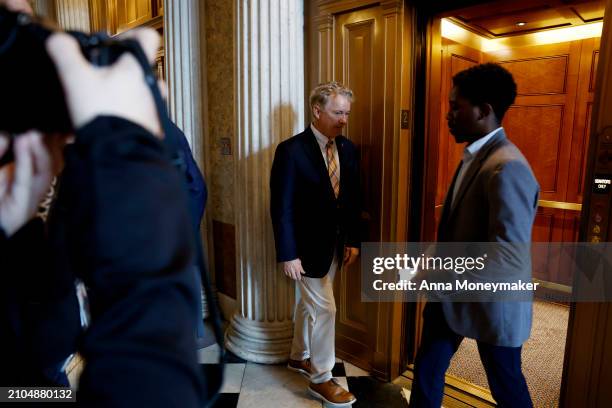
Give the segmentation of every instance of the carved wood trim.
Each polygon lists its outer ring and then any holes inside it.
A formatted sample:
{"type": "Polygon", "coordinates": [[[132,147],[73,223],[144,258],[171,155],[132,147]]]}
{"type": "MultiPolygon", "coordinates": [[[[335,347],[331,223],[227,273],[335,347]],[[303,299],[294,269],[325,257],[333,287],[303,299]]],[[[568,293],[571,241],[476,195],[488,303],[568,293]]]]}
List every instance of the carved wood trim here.
{"type": "MultiPolygon", "coordinates": [[[[381,203],[381,234],[391,240],[397,230],[398,197],[399,191],[400,152],[406,151],[399,148],[400,130],[399,120],[402,97],[402,81],[403,63],[412,64],[404,55],[405,47],[404,41],[412,39],[403,37],[405,24],[409,21],[403,18],[403,0],[348,0],[342,1],[318,0],[309,7],[310,17],[309,21],[311,45],[310,53],[310,87],[322,82],[337,78],[337,69],[334,65],[338,47],[343,47],[336,35],[339,15],[354,11],[363,11],[372,7],[378,8],[380,19],[377,35],[384,44],[384,51],[377,58],[380,68],[381,87],[379,89],[384,111],[381,115],[381,128],[384,134],[378,136],[385,141],[381,148],[385,150],[381,155],[380,183],[384,192],[380,195],[381,203]]],[[[338,332],[337,339],[345,348],[337,351],[338,355],[358,363],[362,366],[370,368],[375,375],[387,379],[400,374],[400,340],[403,325],[394,323],[402,319],[402,305],[383,304],[371,305],[367,314],[365,327],[359,327],[361,322],[353,320],[346,310],[346,303],[350,301],[340,288],[338,322],[348,328],[348,333],[338,332]],[[367,337],[355,338],[353,331],[369,333],[367,337]]],[[[401,211],[407,211],[404,206],[401,211]]],[[[404,182],[410,182],[404,178],[404,182]]]]}
{"type": "MultiPolygon", "coordinates": [[[[610,339],[612,335],[612,303],[571,303],[563,378],[561,389],[560,407],[587,406],[609,406],[612,401],[612,389],[609,385],[610,366],[612,365],[612,349],[610,339]]],[[[587,180],[591,179],[595,173],[607,169],[607,165],[596,160],[598,152],[605,148],[603,130],[612,126],[612,113],[609,108],[612,102],[612,0],[607,0],[597,71],[597,88],[592,112],[591,133],[587,163],[587,180]]],[[[592,221],[595,211],[603,211],[596,208],[598,198],[589,189],[585,189],[579,241],[589,241],[591,235],[592,221]]],[[[611,224],[608,220],[612,214],[612,209],[609,202],[604,204],[603,212],[606,220],[602,227],[607,234],[603,237],[609,236],[611,224]]],[[[575,280],[574,287],[579,286],[579,281],[575,280]]]]}
{"type": "Polygon", "coordinates": [[[326,13],[324,14],[320,14],[314,17],[313,20],[315,24],[316,27],[321,30],[322,29],[333,29],[334,19],[333,15],[330,13],[326,13]]]}
{"type": "Polygon", "coordinates": [[[401,13],[403,2],[398,0],[383,0],[380,4],[383,11],[383,15],[395,14],[398,15],[401,13]]]}
{"type": "Polygon", "coordinates": [[[585,163],[587,156],[587,148],[588,143],[586,143],[589,139],[589,128],[588,124],[591,122],[593,109],[593,102],[587,102],[586,114],[587,122],[586,120],[587,125],[584,127],[583,140],[586,142],[582,144],[580,156],[581,158],[579,166],[579,171],[577,191],[576,193],[580,195],[583,194],[584,174],[585,167],[585,163]]]}
{"type": "Polygon", "coordinates": [[[596,84],[596,70],[599,57],[599,49],[593,51],[591,69],[591,76],[589,86],[589,92],[594,92],[596,84]]]}
{"type": "Polygon", "coordinates": [[[317,6],[320,12],[324,14],[333,14],[350,11],[355,9],[368,7],[380,3],[380,0],[346,0],[342,1],[334,0],[318,0],[317,6]]]}
{"type": "Polygon", "coordinates": [[[391,13],[396,14],[400,14],[403,6],[403,0],[347,0],[343,1],[333,0],[318,0],[317,4],[320,12],[324,14],[336,14],[379,4],[385,15],[391,13]]]}

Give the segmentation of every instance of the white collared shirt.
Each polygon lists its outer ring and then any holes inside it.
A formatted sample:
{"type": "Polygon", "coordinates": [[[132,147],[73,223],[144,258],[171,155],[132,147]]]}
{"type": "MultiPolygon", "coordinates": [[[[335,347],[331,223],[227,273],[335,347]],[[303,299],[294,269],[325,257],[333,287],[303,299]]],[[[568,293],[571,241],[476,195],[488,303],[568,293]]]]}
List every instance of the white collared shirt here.
{"type": "MultiPolygon", "coordinates": [[[[323,156],[324,162],[328,169],[329,165],[327,158],[327,149],[326,145],[330,139],[324,135],[311,123],[310,127],[314,134],[317,141],[319,145],[323,156]]],[[[340,163],[338,150],[335,141],[334,142],[333,147],[334,155],[337,165],[337,173],[338,181],[340,181],[340,163]]]]}
{"type": "Polygon", "coordinates": [[[451,208],[454,207],[454,203],[458,192],[464,177],[469,167],[472,163],[475,157],[481,148],[499,131],[503,129],[501,126],[497,128],[483,137],[475,141],[469,145],[465,147],[462,161],[462,165],[457,176],[457,177],[452,194],[451,208]]]}

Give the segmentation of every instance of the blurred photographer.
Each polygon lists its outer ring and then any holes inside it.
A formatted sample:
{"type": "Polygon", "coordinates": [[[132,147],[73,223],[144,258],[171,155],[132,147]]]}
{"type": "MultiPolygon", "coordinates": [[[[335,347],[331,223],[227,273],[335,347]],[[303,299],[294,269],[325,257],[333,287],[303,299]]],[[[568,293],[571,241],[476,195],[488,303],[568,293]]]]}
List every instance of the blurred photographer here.
{"type": "MultiPolygon", "coordinates": [[[[78,341],[78,349],[86,362],[79,386],[78,402],[86,406],[201,407],[206,399],[204,381],[197,361],[192,322],[197,319],[199,294],[194,290],[192,269],[194,246],[186,192],[162,140],[163,136],[153,97],[144,80],[142,68],[131,54],[123,54],[111,67],[93,67],[84,57],[76,41],[66,34],[53,34],[46,44],[64,89],[65,100],[75,132],[75,143],[66,151],[64,176],[58,190],[57,211],[50,215],[48,230],[38,234],[42,249],[54,265],[36,271],[48,284],[47,289],[61,293],[76,275],[89,287],[89,306],[92,324],[78,341]],[[50,277],[44,277],[43,271],[49,271],[50,277]]],[[[8,267],[2,260],[2,271],[5,276],[28,276],[33,272],[23,267],[42,254],[32,252],[31,240],[15,241],[28,224],[51,178],[51,161],[39,135],[28,134],[14,137],[14,164],[2,167],[2,187],[0,191],[0,224],[5,236],[0,243],[1,252],[14,247],[29,258],[11,256],[15,261],[8,267]]],[[[40,298],[54,306],[62,304],[68,320],[78,317],[73,295],[50,297],[45,289],[25,300],[19,293],[24,283],[18,279],[3,291],[4,312],[16,305],[40,304],[40,298]]],[[[133,33],[151,62],[159,44],[158,36],[154,31],[143,30],[133,33]]],[[[2,322],[2,329],[10,333],[13,327],[32,324],[29,316],[19,314],[2,322]]],[[[30,331],[25,331],[13,343],[15,355],[29,353],[22,343],[31,339],[30,331]]],[[[69,330],[60,348],[73,341],[71,324],[69,330]]],[[[6,373],[4,385],[15,385],[11,371],[6,373]]],[[[26,371],[19,381],[30,386],[26,371]]],[[[14,1],[0,0],[9,7],[14,1]]],[[[37,321],[45,321],[44,316],[37,314],[37,321]]]]}
{"type": "MultiPolygon", "coordinates": [[[[47,238],[46,227],[41,218],[35,217],[41,200],[47,192],[59,165],[60,157],[65,138],[59,135],[45,137],[39,132],[31,130],[14,138],[12,146],[8,134],[0,132],[0,158],[12,150],[15,161],[0,167],[0,269],[4,275],[1,295],[2,309],[0,316],[0,337],[6,346],[3,350],[3,368],[0,372],[0,385],[67,385],[68,381],[62,368],[67,357],[75,351],[80,327],[78,303],[74,289],[74,277],[68,273],[61,273],[52,267],[51,249],[47,238]]],[[[30,6],[26,0],[0,0],[0,5],[12,11],[33,14],[30,6]]],[[[3,81],[12,81],[21,79],[3,75],[3,81]]],[[[6,92],[2,97],[7,99],[6,92]]]]}

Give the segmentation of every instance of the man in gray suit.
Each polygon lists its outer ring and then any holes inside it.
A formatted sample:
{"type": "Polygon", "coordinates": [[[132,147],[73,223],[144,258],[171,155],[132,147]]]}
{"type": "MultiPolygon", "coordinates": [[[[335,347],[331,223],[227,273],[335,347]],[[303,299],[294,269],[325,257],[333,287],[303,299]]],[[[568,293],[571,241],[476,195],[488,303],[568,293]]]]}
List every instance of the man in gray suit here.
{"type": "MultiPolygon", "coordinates": [[[[528,163],[517,147],[507,138],[501,124],[504,115],[516,97],[516,85],[511,74],[499,65],[489,63],[472,67],[455,75],[449,99],[448,126],[457,143],[467,143],[462,161],[459,165],[447,194],[438,231],[438,242],[489,242],[512,246],[529,243],[538,200],[539,186],[528,163]]],[[[451,359],[464,337],[475,339],[493,397],[500,407],[533,407],[521,366],[521,345],[530,336],[532,305],[530,301],[494,302],[452,302],[443,299],[439,302],[428,302],[424,311],[423,337],[415,362],[415,375],[410,403],[411,407],[441,407],[446,372],[451,359]]],[[[504,274],[503,260],[488,270],[490,274],[504,274]]],[[[531,265],[527,251],[526,265],[531,265]]]]}

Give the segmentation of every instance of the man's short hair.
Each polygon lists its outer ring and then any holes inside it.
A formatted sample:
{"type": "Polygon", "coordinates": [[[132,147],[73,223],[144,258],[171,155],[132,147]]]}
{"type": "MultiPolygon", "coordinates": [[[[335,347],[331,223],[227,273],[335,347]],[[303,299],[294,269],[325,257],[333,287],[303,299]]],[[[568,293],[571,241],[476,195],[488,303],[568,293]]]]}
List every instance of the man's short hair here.
{"type": "Polygon", "coordinates": [[[330,96],[335,95],[340,95],[345,96],[348,100],[352,102],[353,94],[352,90],[348,89],[338,82],[332,81],[333,82],[324,83],[320,84],[311,91],[310,98],[310,103],[311,109],[314,105],[318,105],[322,108],[325,107],[328,101],[330,96]]]}
{"type": "Polygon", "coordinates": [[[497,119],[501,122],[507,110],[514,102],[517,92],[517,87],[512,75],[509,71],[494,62],[477,65],[456,74],[453,78],[453,84],[456,88],[460,96],[466,99],[473,105],[481,105],[487,103],[491,105],[497,119]]]}

